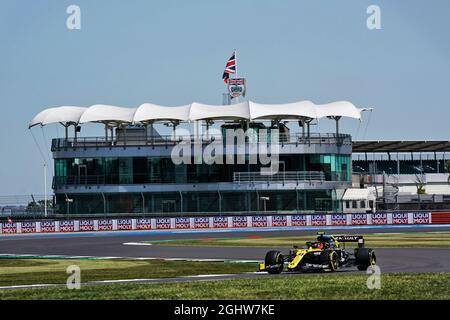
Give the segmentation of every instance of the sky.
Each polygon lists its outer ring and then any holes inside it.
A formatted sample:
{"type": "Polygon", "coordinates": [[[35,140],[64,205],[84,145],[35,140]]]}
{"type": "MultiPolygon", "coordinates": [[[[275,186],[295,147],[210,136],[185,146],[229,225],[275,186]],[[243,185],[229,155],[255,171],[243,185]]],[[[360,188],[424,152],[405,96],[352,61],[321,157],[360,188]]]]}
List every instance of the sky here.
{"type": "MultiPolygon", "coordinates": [[[[373,113],[365,115],[362,122],[345,118],[340,131],[352,134],[354,139],[388,139],[417,140],[450,139],[450,2],[446,0],[344,0],[188,0],[129,0],[70,0],[0,0],[0,103],[2,123],[0,127],[0,195],[18,195],[43,194],[43,159],[52,158],[49,149],[51,138],[63,136],[62,126],[54,125],[28,130],[28,122],[40,111],[50,106],[69,105],[88,106],[99,103],[130,107],[135,107],[145,102],[171,106],[182,105],[195,101],[210,104],[221,104],[225,87],[221,78],[224,66],[232,51],[236,48],[239,75],[247,79],[247,99],[262,103],[284,103],[302,100],[324,103],[345,99],[360,107],[374,107],[373,113]],[[69,5],[78,5],[81,11],[81,30],[69,30],[65,24],[69,16],[65,11],[69,5]],[[369,31],[366,24],[368,18],[367,9],[371,5],[379,5],[382,29],[369,31]]],[[[314,130],[333,132],[333,122],[322,119],[314,130]]],[[[83,134],[103,134],[102,126],[90,127],[83,134]]],[[[49,170],[49,185],[53,173],[49,170]]]]}

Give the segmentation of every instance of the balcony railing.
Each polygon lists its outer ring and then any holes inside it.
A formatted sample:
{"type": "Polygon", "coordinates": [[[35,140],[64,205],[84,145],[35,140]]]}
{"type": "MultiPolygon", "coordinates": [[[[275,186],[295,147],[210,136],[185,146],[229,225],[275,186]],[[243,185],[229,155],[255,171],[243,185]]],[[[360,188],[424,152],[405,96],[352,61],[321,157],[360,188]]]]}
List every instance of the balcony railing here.
{"type": "Polygon", "coordinates": [[[269,175],[264,175],[259,172],[235,172],[233,175],[233,182],[238,184],[243,183],[274,183],[297,182],[322,182],[326,180],[325,173],[318,171],[280,171],[276,173],[269,175]]]}
{"type": "MultiPolygon", "coordinates": [[[[58,151],[62,149],[83,147],[81,148],[94,147],[96,148],[100,147],[151,146],[172,146],[183,141],[191,141],[191,143],[198,143],[207,144],[225,138],[221,135],[205,135],[201,136],[183,136],[165,135],[156,137],[129,135],[131,136],[122,135],[113,139],[104,137],[97,137],[61,138],[52,139],[52,151],[58,151]]],[[[278,142],[283,146],[285,144],[293,144],[297,145],[302,144],[326,144],[351,145],[351,136],[346,134],[341,134],[337,135],[332,133],[313,133],[308,136],[299,133],[293,134],[279,134],[278,142]]],[[[249,143],[259,143],[257,141],[249,143]]]]}
{"type": "Polygon", "coordinates": [[[115,185],[119,184],[123,185],[136,184],[176,184],[174,183],[183,184],[214,183],[279,183],[290,182],[313,182],[336,181],[340,181],[339,177],[335,174],[326,174],[320,171],[280,171],[274,174],[269,175],[265,175],[258,172],[233,172],[232,181],[212,181],[209,179],[199,180],[190,174],[182,181],[178,181],[173,177],[165,177],[157,176],[151,177],[146,174],[136,174],[132,175],[128,174],[108,175],[93,175],[71,176],[55,176],[53,179],[53,188],[72,185],[76,186],[91,185],[115,185]]]}

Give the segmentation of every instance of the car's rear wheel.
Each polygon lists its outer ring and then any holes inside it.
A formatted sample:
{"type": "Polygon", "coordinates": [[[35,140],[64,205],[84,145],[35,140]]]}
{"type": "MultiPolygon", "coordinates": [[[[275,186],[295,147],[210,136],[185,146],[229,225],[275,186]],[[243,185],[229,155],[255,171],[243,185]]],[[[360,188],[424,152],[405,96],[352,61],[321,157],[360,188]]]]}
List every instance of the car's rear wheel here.
{"type": "Polygon", "coordinates": [[[265,265],[267,269],[267,272],[271,274],[278,274],[282,272],[284,265],[284,261],[283,256],[280,251],[277,251],[273,250],[275,251],[270,251],[266,253],[265,260],[265,265]]]}
{"type": "Polygon", "coordinates": [[[372,249],[366,248],[359,248],[356,253],[356,264],[359,271],[367,270],[368,267],[376,264],[376,257],[375,253],[372,249]]]}

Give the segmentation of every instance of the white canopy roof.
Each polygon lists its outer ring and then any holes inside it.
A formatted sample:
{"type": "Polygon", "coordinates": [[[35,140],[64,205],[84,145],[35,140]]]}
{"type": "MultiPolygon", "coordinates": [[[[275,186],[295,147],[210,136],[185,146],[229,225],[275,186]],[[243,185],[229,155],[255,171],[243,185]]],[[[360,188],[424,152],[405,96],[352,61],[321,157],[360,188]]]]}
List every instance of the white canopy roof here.
{"type": "Polygon", "coordinates": [[[361,119],[361,113],[362,109],[357,108],[351,103],[347,101],[337,101],[339,102],[334,102],[326,104],[320,105],[316,105],[317,118],[328,117],[348,117],[357,119],[361,119]]]}
{"type": "Polygon", "coordinates": [[[225,120],[242,119],[250,119],[249,106],[249,102],[244,102],[236,104],[228,105],[211,105],[201,104],[195,102],[191,104],[190,113],[189,117],[191,121],[211,119],[221,119],[225,120]]]}
{"type": "Polygon", "coordinates": [[[112,123],[132,123],[133,121],[136,108],[128,108],[106,105],[98,104],[90,107],[83,113],[80,119],[79,123],[95,122],[112,123]]]}
{"type": "Polygon", "coordinates": [[[134,115],[134,122],[144,122],[164,120],[189,121],[189,114],[191,106],[187,105],[174,107],[169,107],[157,105],[149,103],[145,103],[138,107],[134,115]]]}
{"type": "Polygon", "coordinates": [[[57,107],[46,109],[36,115],[30,123],[29,127],[39,124],[44,125],[52,123],[61,123],[65,125],[75,123],[97,122],[113,124],[128,123],[141,123],[153,121],[191,121],[212,119],[229,120],[245,119],[249,120],[264,119],[285,119],[335,117],[347,117],[361,119],[361,112],[368,109],[357,108],[349,101],[339,101],[321,105],[317,105],[307,100],[287,104],[261,104],[250,101],[229,105],[208,105],[194,102],[188,105],[174,107],[162,106],[149,103],[145,103],[137,108],[128,108],[98,104],[87,108],[68,106],[57,107]]]}
{"type": "Polygon", "coordinates": [[[316,105],[310,101],[305,101],[283,104],[259,104],[254,102],[250,102],[250,113],[251,119],[263,119],[286,118],[299,118],[303,117],[308,118],[317,118],[316,105]]]}
{"type": "Polygon", "coordinates": [[[66,124],[71,123],[79,123],[80,117],[88,109],[84,107],[68,106],[63,106],[59,107],[55,107],[46,109],[37,114],[31,121],[29,125],[30,128],[36,125],[44,125],[52,123],[62,123],[66,124]]]}

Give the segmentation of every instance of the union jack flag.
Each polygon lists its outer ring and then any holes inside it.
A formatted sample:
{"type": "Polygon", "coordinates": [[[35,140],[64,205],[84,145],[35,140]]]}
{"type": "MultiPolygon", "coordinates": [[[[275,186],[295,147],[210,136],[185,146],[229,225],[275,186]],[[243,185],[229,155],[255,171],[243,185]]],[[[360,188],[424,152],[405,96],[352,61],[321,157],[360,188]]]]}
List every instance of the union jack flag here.
{"type": "Polygon", "coordinates": [[[236,61],[235,56],[236,52],[234,50],[233,53],[229,60],[227,61],[225,69],[222,77],[225,83],[228,84],[229,76],[231,74],[235,74],[236,72],[236,61]]]}

